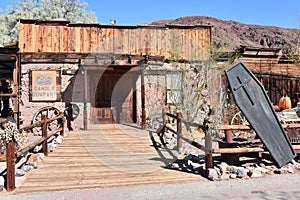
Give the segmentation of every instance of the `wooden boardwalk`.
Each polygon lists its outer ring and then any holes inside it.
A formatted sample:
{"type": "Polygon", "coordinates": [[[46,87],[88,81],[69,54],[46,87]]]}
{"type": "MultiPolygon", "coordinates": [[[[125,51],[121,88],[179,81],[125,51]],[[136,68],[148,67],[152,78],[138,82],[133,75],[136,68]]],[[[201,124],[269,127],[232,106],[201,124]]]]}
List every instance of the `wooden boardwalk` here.
{"type": "Polygon", "coordinates": [[[83,189],[90,189],[148,184],[171,183],[179,183],[193,181],[207,181],[202,176],[195,174],[177,171],[164,168],[168,163],[173,162],[176,157],[175,152],[164,148],[155,149],[153,143],[159,142],[159,138],[156,134],[129,126],[123,125],[110,124],[108,125],[99,125],[91,130],[85,131],[71,132],[55,150],[49,156],[44,158],[37,168],[28,173],[25,182],[15,190],[15,193],[21,193],[42,192],[83,189]]]}

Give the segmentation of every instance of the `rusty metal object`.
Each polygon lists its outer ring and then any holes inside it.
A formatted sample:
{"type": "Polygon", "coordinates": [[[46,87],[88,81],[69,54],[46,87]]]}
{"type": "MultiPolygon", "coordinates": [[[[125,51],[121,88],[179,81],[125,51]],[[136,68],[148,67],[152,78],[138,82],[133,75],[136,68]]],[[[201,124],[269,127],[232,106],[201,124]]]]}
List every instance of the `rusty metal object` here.
{"type": "Polygon", "coordinates": [[[300,130],[298,129],[286,129],[287,135],[289,139],[292,144],[299,144],[300,142],[300,130]]]}

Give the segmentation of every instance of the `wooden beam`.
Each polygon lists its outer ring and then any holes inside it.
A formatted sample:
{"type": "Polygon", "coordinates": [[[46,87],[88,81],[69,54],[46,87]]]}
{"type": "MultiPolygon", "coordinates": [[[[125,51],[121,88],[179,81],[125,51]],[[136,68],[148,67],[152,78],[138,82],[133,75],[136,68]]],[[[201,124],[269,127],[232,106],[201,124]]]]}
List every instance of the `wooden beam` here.
{"type": "MultiPolygon", "coordinates": [[[[249,125],[222,125],[220,129],[221,130],[250,130],[251,128],[251,126],[249,125]]],[[[292,123],[290,124],[282,124],[282,127],[285,128],[300,128],[300,124],[298,123],[292,123]]]]}
{"type": "Polygon", "coordinates": [[[0,156],[0,162],[6,162],[7,158],[6,160],[6,156],[0,156]]]}
{"type": "Polygon", "coordinates": [[[224,148],[218,149],[220,148],[214,148],[212,149],[212,153],[219,154],[231,154],[244,153],[258,152],[262,152],[266,151],[262,148],[255,147],[257,148],[252,147],[254,148],[224,148]]]}
{"type": "MultiPolygon", "coordinates": [[[[264,149],[259,147],[248,147],[250,148],[244,147],[240,148],[236,147],[238,148],[214,148],[212,149],[212,153],[219,154],[231,154],[246,153],[259,152],[263,152],[268,151],[264,149]]],[[[300,145],[292,145],[293,149],[296,150],[300,150],[300,145]]]]}

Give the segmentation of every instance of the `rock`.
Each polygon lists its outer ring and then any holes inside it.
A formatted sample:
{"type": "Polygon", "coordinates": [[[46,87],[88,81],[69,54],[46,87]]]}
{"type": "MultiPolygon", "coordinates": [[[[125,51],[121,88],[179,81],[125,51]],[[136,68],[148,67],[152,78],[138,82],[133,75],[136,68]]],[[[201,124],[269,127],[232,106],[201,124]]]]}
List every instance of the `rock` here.
{"type": "Polygon", "coordinates": [[[287,174],[288,172],[288,168],[286,167],[282,167],[282,168],[274,170],[274,173],[277,174],[287,174]]]}
{"type": "Polygon", "coordinates": [[[237,178],[237,175],[235,173],[231,173],[229,176],[229,178],[233,179],[237,178]]]}
{"type": "Polygon", "coordinates": [[[299,163],[294,160],[292,160],[291,163],[292,163],[294,167],[295,168],[293,169],[300,170],[300,163],[299,163]]]}
{"type": "Polygon", "coordinates": [[[288,163],[286,167],[287,168],[287,172],[290,173],[295,173],[295,172],[293,164],[289,163],[288,163]]]}
{"type": "Polygon", "coordinates": [[[264,175],[269,173],[269,170],[263,167],[257,167],[258,171],[259,169],[263,176],[264,175]]]}
{"type": "Polygon", "coordinates": [[[46,144],[48,145],[48,153],[49,153],[53,152],[54,148],[54,145],[51,143],[46,144]]]}
{"type": "Polygon", "coordinates": [[[63,136],[59,136],[61,135],[57,136],[57,139],[56,137],[55,141],[57,144],[61,144],[63,139],[63,136]]]}
{"type": "Polygon", "coordinates": [[[47,143],[51,143],[53,140],[54,142],[55,136],[53,136],[47,139],[47,143]]]}
{"type": "Polygon", "coordinates": [[[54,141],[56,140],[53,140],[51,144],[52,144],[53,148],[55,148],[59,146],[59,144],[54,141]]]}
{"type": "Polygon", "coordinates": [[[194,169],[200,168],[202,165],[200,163],[196,163],[189,160],[188,161],[188,165],[190,166],[194,169]]]}
{"type": "Polygon", "coordinates": [[[264,167],[262,168],[266,167],[264,163],[259,163],[258,166],[260,167],[264,167]]]}
{"type": "Polygon", "coordinates": [[[227,173],[223,173],[220,177],[219,179],[222,180],[229,180],[230,179],[230,175],[227,173]]]}
{"type": "Polygon", "coordinates": [[[38,153],[42,148],[42,145],[37,145],[39,146],[36,146],[33,150],[34,153],[38,153]]]}
{"type": "Polygon", "coordinates": [[[235,166],[229,166],[225,169],[230,173],[236,173],[236,171],[237,171],[235,166]]]}
{"type": "Polygon", "coordinates": [[[5,180],[3,176],[0,176],[0,188],[3,187],[4,187],[5,180]]]}
{"type": "Polygon", "coordinates": [[[26,164],[27,165],[33,166],[34,168],[38,168],[37,167],[39,160],[39,155],[37,154],[34,154],[30,155],[30,156],[27,161],[26,164]]]}
{"type": "Polygon", "coordinates": [[[236,173],[237,177],[240,178],[246,178],[247,176],[247,172],[248,172],[246,168],[242,167],[238,167],[236,173]]]}
{"type": "Polygon", "coordinates": [[[253,168],[250,172],[250,176],[251,178],[255,178],[262,177],[263,176],[260,169],[258,168],[253,168]]]}
{"type": "Polygon", "coordinates": [[[43,160],[45,156],[44,153],[38,153],[39,160],[43,160]]]}
{"type": "Polygon", "coordinates": [[[16,174],[16,177],[24,176],[26,173],[23,169],[16,169],[15,176],[16,174]]]}
{"type": "Polygon", "coordinates": [[[31,170],[32,168],[33,170],[33,166],[29,165],[23,165],[21,169],[25,172],[27,172],[31,170]]]}
{"type": "Polygon", "coordinates": [[[229,166],[227,163],[223,162],[221,162],[221,163],[216,166],[221,170],[222,175],[223,174],[224,174],[228,172],[227,169],[229,166]]]}
{"type": "Polygon", "coordinates": [[[39,161],[38,156],[38,154],[31,154],[28,159],[27,162],[27,163],[38,162],[39,161]]]}
{"type": "Polygon", "coordinates": [[[220,175],[222,174],[220,169],[217,167],[213,168],[217,171],[218,176],[222,176],[220,175]]]}
{"type": "Polygon", "coordinates": [[[208,171],[208,179],[214,181],[218,181],[219,180],[219,176],[217,171],[215,169],[211,168],[209,168],[208,171]]]}

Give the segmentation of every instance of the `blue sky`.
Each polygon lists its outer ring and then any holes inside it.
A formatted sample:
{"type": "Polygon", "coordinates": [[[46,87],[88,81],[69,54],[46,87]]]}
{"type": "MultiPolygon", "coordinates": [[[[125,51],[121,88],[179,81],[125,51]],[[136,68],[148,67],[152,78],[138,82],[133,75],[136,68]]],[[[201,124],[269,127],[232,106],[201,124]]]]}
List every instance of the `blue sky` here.
{"type": "MultiPolygon", "coordinates": [[[[147,1],[139,0],[116,0],[112,1],[104,0],[81,0],[88,3],[87,11],[95,11],[100,24],[108,24],[111,19],[115,19],[119,25],[132,25],[150,22],[163,19],[174,19],[185,16],[210,16],[225,20],[234,20],[242,23],[262,25],[267,25],[291,28],[300,28],[300,0],[228,0],[153,0],[147,1]]],[[[5,10],[7,4],[11,4],[12,0],[0,0],[0,9],[5,10]]]]}

